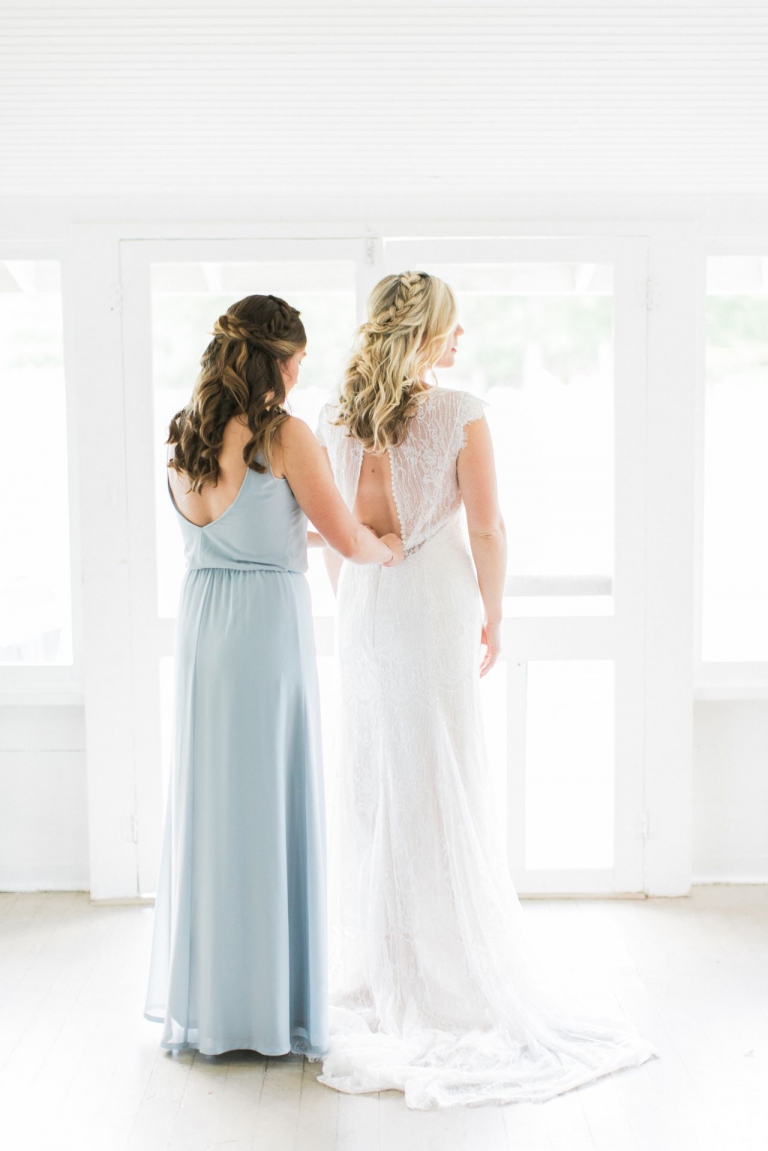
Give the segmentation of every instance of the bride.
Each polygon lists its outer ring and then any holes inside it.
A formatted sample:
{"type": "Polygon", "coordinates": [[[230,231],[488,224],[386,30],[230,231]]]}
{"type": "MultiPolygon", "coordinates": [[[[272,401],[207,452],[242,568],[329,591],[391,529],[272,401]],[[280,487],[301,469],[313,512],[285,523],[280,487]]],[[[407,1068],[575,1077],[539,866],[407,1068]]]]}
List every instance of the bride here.
{"type": "Polygon", "coordinates": [[[330,831],[331,967],[331,1038],[319,1082],[350,1094],[399,1088],[410,1108],[544,1100],[616,1070],[640,1064],[658,1052],[624,1020],[575,1016],[539,984],[526,942],[524,916],[495,833],[478,698],[478,677],[490,671],[499,653],[506,548],[484,402],[468,393],[430,385],[424,377],[432,366],[451,367],[462,334],[449,285],[422,272],[386,277],[374,288],[337,404],[324,408],[317,433],[349,509],[379,535],[394,532],[402,537],[406,561],[394,569],[342,563],[337,586],[342,713],[341,751],[330,831]]]}

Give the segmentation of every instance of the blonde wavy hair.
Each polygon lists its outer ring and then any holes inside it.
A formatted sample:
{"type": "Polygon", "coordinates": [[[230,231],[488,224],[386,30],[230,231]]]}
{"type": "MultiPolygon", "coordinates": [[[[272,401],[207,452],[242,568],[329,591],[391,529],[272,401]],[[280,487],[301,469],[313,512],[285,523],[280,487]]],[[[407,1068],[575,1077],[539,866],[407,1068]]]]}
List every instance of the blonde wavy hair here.
{"type": "Polygon", "coordinates": [[[421,376],[441,357],[457,319],[457,305],[452,290],[441,280],[426,273],[411,271],[385,277],[373,289],[367,303],[367,320],[358,330],[357,346],[349,362],[342,383],[336,425],[347,427],[349,435],[361,442],[366,450],[380,453],[401,443],[406,435],[408,422],[427,395],[421,376]]]}
{"type": "Polygon", "coordinates": [[[167,443],[176,446],[167,466],[189,478],[191,490],[199,492],[206,483],[216,485],[219,474],[218,456],[222,446],[225,426],[233,416],[243,416],[252,435],[243,449],[243,459],[249,468],[264,474],[266,467],[255,459],[260,451],[271,470],[274,442],[280,427],[289,416],[282,406],[286,399],[285,388],[280,366],[306,345],[306,335],[299,311],[276,296],[251,295],[232,305],[213,325],[213,338],[203,353],[200,372],[190,401],[170,422],[167,443]]]}

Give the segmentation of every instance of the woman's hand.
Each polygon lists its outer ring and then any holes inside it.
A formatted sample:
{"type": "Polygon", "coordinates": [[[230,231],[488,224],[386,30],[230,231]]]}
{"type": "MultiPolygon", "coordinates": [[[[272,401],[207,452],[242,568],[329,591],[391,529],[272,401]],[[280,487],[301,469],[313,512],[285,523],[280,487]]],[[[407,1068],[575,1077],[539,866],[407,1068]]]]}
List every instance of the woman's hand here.
{"type": "Polygon", "coordinates": [[[391,550],[393,554],[392,559],[381,565],[390,568],[396,566],[403,561],[404,557],[402,542],[401,538],[393,533],[389,533],[380,537],[381,541],[387,545],[391,550]]]}
{"type": "Polygon", "coordinates": [[[363,564],[388,562],[387,555],[392,549],[375,534],[362,527],[346,506],[334,482],[327,450],[318,443],[308,426],[297,417],[288,416],[279,429],[279,454],[276,458],[275,476],[286,479],[296,500],[309,521],[328,546],[351,563],[363,564]]]}
{"type": "Polygon", "coordinates": [[[501,623],[491,624],[485,622],[482,629],[481,642],[486,649],[481,661],[480,677],[484,676],[494,665],[501,651],[501,623]]]}

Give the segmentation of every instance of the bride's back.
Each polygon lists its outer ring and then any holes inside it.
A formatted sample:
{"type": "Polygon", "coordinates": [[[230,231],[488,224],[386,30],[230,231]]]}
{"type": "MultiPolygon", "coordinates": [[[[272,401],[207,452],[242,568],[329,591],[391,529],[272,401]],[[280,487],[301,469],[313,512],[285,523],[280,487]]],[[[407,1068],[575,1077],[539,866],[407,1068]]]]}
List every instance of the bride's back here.
{"type": "Polygon", "coordinates": [[[379,536],[391,533],[399,535],[401,530],[393,492],[389,451],[380,454],[364,451],[362,460],[353,513],[360,522],[366,524],[379,536]]]}
{"type": "Polygon", "coordinates": [[[408,433],[401,444],[380,455],[365,452],[360,442],[348,435],[345,427],[333,425],[335,405],[326,405],[318,430],[319,441],[327,447],[336,482],[347,505],[361,522],[366,523],[379,533],[391,531],[401,534],[405,551],[414,551],[429,539],[455,514],[461,503],[456,467],[458,455],[464,445],[466,424],[482,417],[484,402],[467,392],[432,387],[409,423],[408,433]]]}

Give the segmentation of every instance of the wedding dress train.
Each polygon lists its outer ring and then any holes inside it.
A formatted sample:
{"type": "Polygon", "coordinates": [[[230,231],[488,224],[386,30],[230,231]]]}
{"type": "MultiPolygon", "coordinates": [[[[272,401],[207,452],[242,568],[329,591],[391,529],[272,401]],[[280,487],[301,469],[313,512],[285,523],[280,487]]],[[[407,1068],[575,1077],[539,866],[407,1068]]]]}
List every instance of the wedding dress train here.
{"type": "MultiPolygon", "coordinates": [[[[329,833],[331,1002],[330,1041],[319,1082],[350,1094],[398,1088],[410,1108],[545,1100],[611,1072],[643,1063],[658,1052],[624,1020],[575,1014],[550,996],[532,968],[523,912],[512,883],[502,847],[495,839],[478,695],[481,605],[464,523],[455,467],[468,423],[482,417],[484,402],[465,392],[433,388],[416,412],[403,445],[389,450],[393,488],[407,560],[395,568],[343,564],[338,591],[338,633],[342,710],[341,753],[329,833]]],[[[333,408],[326,407],[318,430],[346,504],[353,506],[363,458],[362,446],[333,424],[333,408]]]]}

